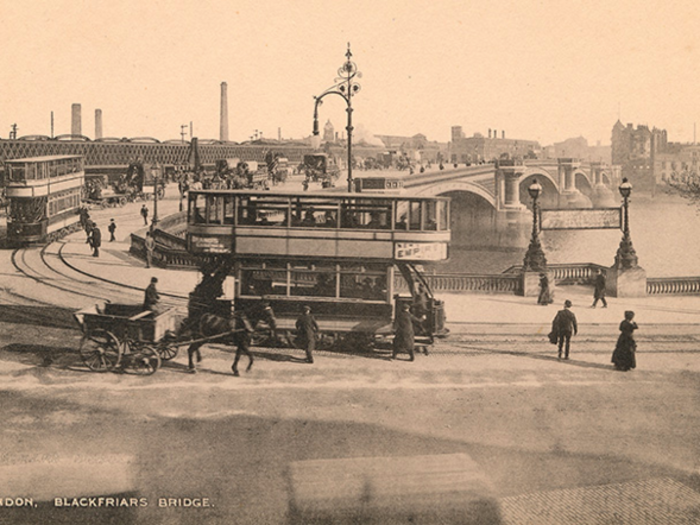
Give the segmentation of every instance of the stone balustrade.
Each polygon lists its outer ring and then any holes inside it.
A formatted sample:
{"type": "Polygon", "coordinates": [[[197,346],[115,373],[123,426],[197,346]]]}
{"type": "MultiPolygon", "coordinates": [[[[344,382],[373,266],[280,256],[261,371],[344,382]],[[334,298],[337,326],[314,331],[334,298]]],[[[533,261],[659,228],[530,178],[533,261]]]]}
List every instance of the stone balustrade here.
{"type": "Polygon", "coordinates": [[[679,295],[700,294],[700,277],[682,277],[660,278],[648,278],[646,285],[647,295],[679,295]]]}

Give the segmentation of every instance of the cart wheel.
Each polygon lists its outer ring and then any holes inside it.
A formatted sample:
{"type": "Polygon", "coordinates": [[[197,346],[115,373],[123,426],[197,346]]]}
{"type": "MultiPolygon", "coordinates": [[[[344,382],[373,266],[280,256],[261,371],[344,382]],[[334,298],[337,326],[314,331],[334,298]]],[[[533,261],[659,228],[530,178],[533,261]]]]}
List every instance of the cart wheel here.
{"type": "Polygon", "coordinates": [[[156,345],[155,349],[161,360],[162,361],[167,361],[172,359],[177,356],[178,352],[178,347],[166,341],[161,341],[156,345]]]}
{"type": "Polygon", "coordinates": [[[133,373],[139,375],[152,375],[160,368],[161,360],[157,352],[151,346],[145,346],[133,351],[129,356],[129,366],[124,370],[128,373],[133,373]]]}
{"type": "Polygon", "coordinates": [[[126,197],[120,197],[118,201],[119,208],[120,207],[122,207],[126,205],[127,201],[126,197]]]}
{"type": "Polygon", "coordinates": [[[161,200],[164,198],[165,194],[165,188],[161,186],[157,188],[157,197],[160,201],[161,200]]]}
{"type": "Polygon", "coordinates": [[[111,371],[120,363],[121,357],[121,351],[119,342],[115,336],[108,331],[101,329],[97,329],[82,338],[80,346],[80,354],[84,362],[91,370],[101,372],[111,371]]]}

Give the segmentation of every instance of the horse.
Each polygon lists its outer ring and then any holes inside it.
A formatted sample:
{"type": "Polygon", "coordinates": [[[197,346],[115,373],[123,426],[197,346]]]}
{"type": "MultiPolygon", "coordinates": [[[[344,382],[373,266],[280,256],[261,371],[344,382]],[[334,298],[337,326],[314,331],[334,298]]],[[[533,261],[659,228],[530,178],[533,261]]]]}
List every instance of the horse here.
{"type": "Polygon", "coordinates": [[[211,338],[229,345],[236,345],[236,353],[232,367],[233,375],[239,377],[238,363],[242,354],[247,355],[249,360],[246,372],[250,371],[253,365],[254,359],[249,350],[254,332],[261,324],[266,326],[271,332],[271,338],[275,339],[276,320],[273,312],[268,304],[259,304],[246,311],[236,311],[232,318],[210,313],[204,313],[194,322],[185,323],[195,341],[188,348],[188,366],[191,373],[196,372],[195,357],[197,363],[202,361],[200,348],[209,341],[201,339],[211,338]]]}

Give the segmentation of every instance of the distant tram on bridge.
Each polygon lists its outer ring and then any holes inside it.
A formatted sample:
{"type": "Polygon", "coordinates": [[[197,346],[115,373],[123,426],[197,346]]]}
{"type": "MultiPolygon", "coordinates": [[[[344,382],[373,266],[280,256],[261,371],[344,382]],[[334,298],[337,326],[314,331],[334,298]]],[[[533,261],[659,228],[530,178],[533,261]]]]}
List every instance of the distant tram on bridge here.
{"type": "Polygon", "coordinates": [[[403,196],[385,194],[284,192],[232,190],[189,191],[187,238],[188,251],[194,254],[232,257],[235,277],[234,308],[251,309],[264,300],[270,303],[278,318],[278,327],[292,330],[303,305],[310,306],[322,333],[343,336],[350,333],[371,336],[390,333],[397,308],[423,294],[426,319],[423,323],[421,335],[430,337],[446,335],[444,303],[434,297],[421,272],[420,263],[447,260],[450,237],[450,203],[448,198],[403,196]],[[410,295],[396,294],[395,279],[400,275],[403,281],[410,295]]]}
{"type": "Polygon", "coordinates": [[[79,221],[78,211],[81,205],[81,194],[84,183],[84,170],[83,157],[63,155],[15,159],[5,161],[5,190],[8,203],[7,226],[7,238],[10,245],[45,242],[58,238],[69,231],[76,229],[79,221]]]}

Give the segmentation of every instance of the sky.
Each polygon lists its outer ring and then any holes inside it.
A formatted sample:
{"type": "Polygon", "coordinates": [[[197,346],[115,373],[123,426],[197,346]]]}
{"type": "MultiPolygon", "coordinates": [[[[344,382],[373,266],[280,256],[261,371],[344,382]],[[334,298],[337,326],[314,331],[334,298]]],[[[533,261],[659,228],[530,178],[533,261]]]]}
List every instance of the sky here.
{"type": "MultiPolygon", "coordinates": [[[[430,140],[449,141],[451,125],[461,125],[467,136],[495,128],[510,138],[533,139],[544,145],[582,135],[592,144],[610,144],[611,128],[617,120],[667,129],[670,141],[693,142],[695,122],[700,121],[700,3],[688,1],[664,2],[645,0],[519,0],[381,0],[326,1],[314,0],[91,0],[0,0],[0,34],[4,43],[0,52],[0,137],[7,138],[15,122],[20,136],[51,133],[51,115],[54,111],[54,135],[70,133],[71,103],[81,103],[83,134],[94,138],[94,109],[103,110],[103,136],[179,139],[182,125],[193,125],[194,137],[219,139],[220,83],[228,83],[229,139],[243,142],[259,131],[265,137],[301,138],[311,134],[314,97],[333,85],[349,44],[361,75],[361,90],[353,99],[353,122],[361,133],[411,136],[422,132],[430,140]]],[[[346,125],[346,104],[340,97],[327,97],[318,112],[321,126],[329,119],[340,134],[346,125]]]]}

